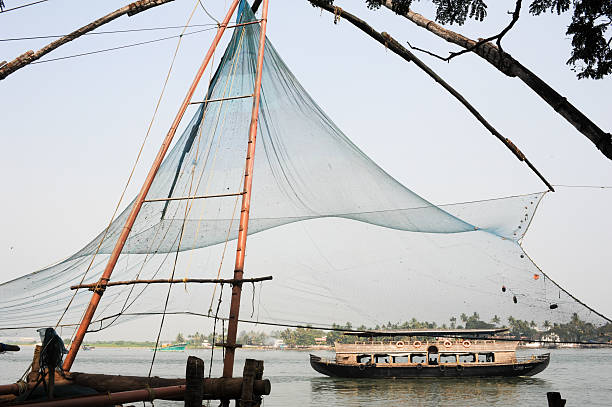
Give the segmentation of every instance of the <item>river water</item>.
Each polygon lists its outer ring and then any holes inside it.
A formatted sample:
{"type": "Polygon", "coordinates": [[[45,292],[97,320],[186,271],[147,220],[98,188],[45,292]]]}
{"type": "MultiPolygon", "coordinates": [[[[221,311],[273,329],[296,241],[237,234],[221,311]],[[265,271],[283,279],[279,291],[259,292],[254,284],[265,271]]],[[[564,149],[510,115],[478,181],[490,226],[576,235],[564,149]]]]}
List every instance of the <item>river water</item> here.
{"type": "MultiPolygon", "coordinates": [[[[240,349],[237,353],[235,376],[241,375],[245,357],[265,360],[264,376],[272,382],[272,394],[264,399],[264,406],[431,406],[547,406],[546,392],[558,390],[567,401],[567,406],[612,406],[612,349],[569,349],[551,350],[551,363],[545,371],[532,378],[498,379],[389,379],[367,380],[332,379],[319,374],[310,368],[308,352],[294,351],[272,351],[240,349]]],[[[72,370],[83,372],[147,376],[153,352],[147,349],[131,348],[97,348],[89,351],[81,351],[72,370]]],[[[210,350],[188,350],[184,352],[158,352],[153,374],[162,377],[184,377],[186,360],[189,355],[195,355],[205,360],[207,374],[210,364],[210,350]]],[[[0,384],[14,382],[23,372],[31,360],[33,348],[24,346],[21,352],[0,355],[0,384]]],[[[222,363],[220,350],[215,350],[212,376],[220,376],[222,363]]],[[[156,401],[154,406],[179,406],[183,403],[156,401]]],[[[332,356],[333,352],[314,352],[322,356],[332,356]]],[[[535,351],[526,351],[519,354],[531,354],[535,351]]],[[[212,402],[213,407],[219,403],[212,402]]]]}

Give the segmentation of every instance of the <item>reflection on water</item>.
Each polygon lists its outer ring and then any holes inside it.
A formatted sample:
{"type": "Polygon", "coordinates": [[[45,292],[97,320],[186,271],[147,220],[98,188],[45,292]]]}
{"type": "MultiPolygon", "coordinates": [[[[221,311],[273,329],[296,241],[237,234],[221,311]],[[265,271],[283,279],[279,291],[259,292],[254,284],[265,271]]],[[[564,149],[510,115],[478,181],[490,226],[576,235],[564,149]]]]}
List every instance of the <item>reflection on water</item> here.
{"type": "Polygon", "coordinates": [[[310,380],[314,405],[363,405],[366,401],[368,405],[384,405],[469,405],[521,405],[525,388],[529,386],[531,392],[544,394],[550,390],[550,385],[544,380],[536,378],[463,379],[445,378],[393,379],[371,379],[363,380],[317,377],[310,380]]]}

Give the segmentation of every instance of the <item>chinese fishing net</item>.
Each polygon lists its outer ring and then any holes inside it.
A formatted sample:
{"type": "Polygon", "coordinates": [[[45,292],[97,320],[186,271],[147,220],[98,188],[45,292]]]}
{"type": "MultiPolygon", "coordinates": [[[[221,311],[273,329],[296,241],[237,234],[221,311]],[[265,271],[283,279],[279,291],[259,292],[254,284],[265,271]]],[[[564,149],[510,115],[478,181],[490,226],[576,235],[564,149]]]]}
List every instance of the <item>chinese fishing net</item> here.
{"type": "MultiPolygon", "coordinates": [[[[270,42],[266,43],[246,266],[245,278],[273,275],[274,280],[253,286],[244,284],[241,318],[250,321],[327,326],[348,321],[354,326],[372,327],[391,321],[424,320],[450,324],[449,318],[467,315],[455,324],[473,327],[522,325],[520,334],[534,338],[551,327],[580,329],[595,338],[611,320],[583,304],[558,285],[527,256],[520,245],[544,193],[457,204],[434,205],[393,179],[349,140],[303,89],[270,42]]],[[[226,197],[165,200],[145,203],[133,227],[111,280],[207,278],[232,278],[241,195],[243,176],[252,98],[235,98],[253,94],[260,27],[258,23],[236,28],[209,87],[206,100],[218,99],[201,105],[163,163],[149,193],[147,200],[222,195],[226,197]]],[[[128,206],[109,228],[64,262],[0,285],[0,330],[3,334],[59,324],[68,335],[78,323],[92,293],[86,289],[71,292],[70,285],[98,282],[132,205],[128,206]]],[[[211,284],[173,284],[168,305],[164,308],[168,284],[108,287],[89,330],[97,332],[127,321],[121,329],[154,337],[162,311],[168,313],[166,335],[175,335],[176,330],[211,331],[210,316],[227,317],[231,289],[211,284]]],[[[245,2],[239,8],[239,23],[256,19],[245,2]]]]}

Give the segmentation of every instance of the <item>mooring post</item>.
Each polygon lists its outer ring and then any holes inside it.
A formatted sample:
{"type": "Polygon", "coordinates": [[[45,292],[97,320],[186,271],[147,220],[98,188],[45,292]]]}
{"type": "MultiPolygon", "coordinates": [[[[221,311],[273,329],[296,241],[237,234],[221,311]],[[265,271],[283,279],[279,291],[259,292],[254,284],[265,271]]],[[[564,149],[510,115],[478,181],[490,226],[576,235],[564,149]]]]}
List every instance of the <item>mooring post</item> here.
{"type": "Polygon", "coordinates": [[[201,407],[203,400],[204,378],[204,364],[203,360],[194,356],[189,356],[187,361],[186,370],[186,388],[184,398],[184,407],[201,407]]]}
{"type": "Polygon", "coordinates": [[[243,381],[241,397],[238,404],[241,407],[260,407],[262,398],[254,392],[254,384],[255,380],[261,380],[263,373],[263,361],[251,359],[246,359],[243,372],[243,381]]]}
{"type": "Polygon", "coordinates": [[[566,404],[566,399],[562,399],[560,393],[558,392],[547,392],[548,406],[551,407],[564,407],[566,404]]]}

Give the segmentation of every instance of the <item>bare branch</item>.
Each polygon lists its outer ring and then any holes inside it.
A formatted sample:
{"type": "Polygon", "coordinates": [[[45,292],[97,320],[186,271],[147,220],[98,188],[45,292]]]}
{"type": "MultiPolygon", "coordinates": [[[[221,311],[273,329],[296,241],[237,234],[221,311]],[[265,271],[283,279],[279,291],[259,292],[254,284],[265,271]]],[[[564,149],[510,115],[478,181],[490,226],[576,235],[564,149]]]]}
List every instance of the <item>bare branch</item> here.
{"type": "Polygon", "coordinates": [[[365,21],[346,11],[339,7],[330,5],[323,0],[309,0],[311,4],[329,12],[334,15],[334,21],[341,17],[348,21],[352,24],[396,54],[408,62],[412,62],[438,83],[462,104],[486,129],[506,146],[520,161],[524,161],[535,174],[545,183],[549,190],[554,191],[553,187],[531,163],[519,149],[513,144],[511,140],[501,135],[482,115],[477,109],[473,106],[456,90],[410,51],[403,46],[386,32],[381,33],[375,30],[365,21]]]}
{"type": "Polygon", "coordinates": [[[422,52],[426,54],[439,59],[447,62],[447,58],[445,57],[443,57],[430,51],[417,47],[411,45],[411,43],[407,41],[407,43],[411,49],[422,52]]]}
{"type": "MultiPolygon", "coordinates": [[[[491,41],[496,40],[497,46],[502,57],[503,57],[504,53],[501,44],[501,40],[513,27],[519,18],[522,4],[522,0],[517,0],[516,3],[514,12],[512,14],[512,19],[510,23],[499,33],[490,37],[480,40],[472,46],[461,51],[452,53],[444,60],[449,61],[453,58],[461,55],[475,50],[482,45],[491,41]]],[[[500,61],[504,58],[500,58],[500,61]]]]}
{"type": "MultiPolygon", "coordinates": [[[[565,98],[549,85],[506,52],[502,53],[494,44],[487,42],[477,47],[474,47],[473,52],[491,64],[501,72],[510,77],[517,77],[577,130],[586,137],[608,158],[612,160],[612,136],[604,131],[565,98]]],[[[467,49],[473,46],[478,42],[459,33],[445,28],[420,14],[409,10],[399,14],[415,24],[425,29],[448,42],[467,49]]],[[[384,0],[382,4],[393,12],[393,0],[384,0]]]]}

